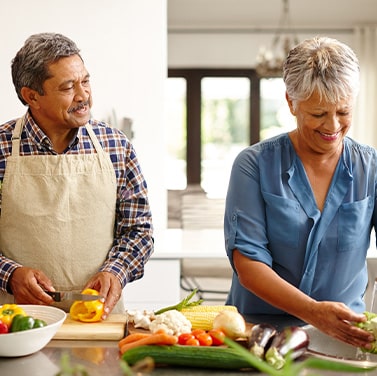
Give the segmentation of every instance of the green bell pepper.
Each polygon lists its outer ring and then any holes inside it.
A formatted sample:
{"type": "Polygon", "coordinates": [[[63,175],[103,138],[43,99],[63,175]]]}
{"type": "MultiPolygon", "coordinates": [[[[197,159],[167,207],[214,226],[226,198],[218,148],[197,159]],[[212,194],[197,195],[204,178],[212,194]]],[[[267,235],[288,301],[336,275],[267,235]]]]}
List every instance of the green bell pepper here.
{"type": "Polygon", "coordinates": [[[43,320],[39,319],[34,319],[34,322],[33,329],[38,328],[44,327],[48,324],[43,320]]]}
{"type": "Polygon", "coordinates": [[[11,327],[10,332],[15,332],[27,330],[35,328],[38,328],[43,327],[47,325],[45,321],[38,319],[34,319],[34,318],[30,316],[18,315],[17,315],[13,318],[11,327]]]}

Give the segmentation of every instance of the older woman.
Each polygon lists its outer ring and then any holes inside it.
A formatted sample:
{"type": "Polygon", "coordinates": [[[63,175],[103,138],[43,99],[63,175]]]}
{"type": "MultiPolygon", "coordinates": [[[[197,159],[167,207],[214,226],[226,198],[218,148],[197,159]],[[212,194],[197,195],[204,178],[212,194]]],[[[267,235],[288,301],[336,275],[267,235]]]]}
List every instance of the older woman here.
{"type": "Polygon", "coordinates": [[[225,236],[228,256],[235,271],[227,303],[236,305],[243,314],[290,314],[347,343],[368,348],[373,339],[368,333],[357,328],[349,323],[364,321],[365,304],[363,298],[367,285],[366,257],[372,228],[377,224],[376,200],[377,154],[373,148],[360,144],[345,136],[351,127],[353,110],[359,87],[359,67],[357,58],[350,48],[336,40],[328,38],[314,38],[303,42],[291,50],[284,65],[284,79],[286,87],[286,98],[291,112],[297,119],[297,128],[293,131],[253,145],[241,152],[234,162],[227,195],[225,217],[225,236]]]}

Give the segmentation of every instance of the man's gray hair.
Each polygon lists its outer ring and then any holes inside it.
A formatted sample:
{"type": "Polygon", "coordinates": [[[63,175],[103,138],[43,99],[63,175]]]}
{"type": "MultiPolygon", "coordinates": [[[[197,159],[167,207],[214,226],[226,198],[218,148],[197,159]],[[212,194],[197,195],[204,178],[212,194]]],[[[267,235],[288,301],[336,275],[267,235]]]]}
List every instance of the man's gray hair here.
{"type": "Polygon", "coordinates": [[[316,37],[314,38],[305,40],[293,48],[288,55],[285,62],[283,72],[283,77],[286,87],[287,94],[293,102],[293,106],[296,107],[297,101],[305,101],[316,91],[319,95],[320,99],[332,103],[337,103],[340,99],[354,98],[358,95],[360,83],[359,61],[351,48],[335,39],[324,37],[316,37]]]}
{"type": "Polygon", "coordinates": [[[41,33],[32,35],[25,41],[24,45],[17,53],[15,57],[12,61],[11,68],[13,83],[15,87],[18,97],[25,106],[27,104],[22,97],[21,92],[22,87],[27,87],[37,91],[40,95],[44,95],[43,84],[51,75],[49,71],[49,65],[64,57],[75,55],[79,55],[81,60],[80,51],[74,42],[70,39],[58,33],[41,33]]]}

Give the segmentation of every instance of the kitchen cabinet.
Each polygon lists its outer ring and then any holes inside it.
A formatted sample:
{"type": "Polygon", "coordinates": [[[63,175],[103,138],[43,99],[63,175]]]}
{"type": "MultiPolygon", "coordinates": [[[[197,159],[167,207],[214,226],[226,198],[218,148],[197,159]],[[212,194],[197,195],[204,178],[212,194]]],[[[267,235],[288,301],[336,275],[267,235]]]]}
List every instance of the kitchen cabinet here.
{"type": "Polygon", "coordinates": [[[152,258],[145,266],[145,275],[140,279],[131,283],[126,286],[123,293],[125,298],[126,309],[153,310],[163,307],[175,304],[180,300],[180,263],[179,259],[156,259],[152,258]]]}
{"type": "Polygon", "coordinates": [[[123,292],[126,304],[126,309],[141,309],[154,310],[158,308],[175,304],[181,300],[180,292],[181,262],[184,259],[226,259],[222,229],[189,230],[173,229],[169,229],[155,232],[155,252],[145,266],[145,272],[142,278],[127,285],[123,292]]]}

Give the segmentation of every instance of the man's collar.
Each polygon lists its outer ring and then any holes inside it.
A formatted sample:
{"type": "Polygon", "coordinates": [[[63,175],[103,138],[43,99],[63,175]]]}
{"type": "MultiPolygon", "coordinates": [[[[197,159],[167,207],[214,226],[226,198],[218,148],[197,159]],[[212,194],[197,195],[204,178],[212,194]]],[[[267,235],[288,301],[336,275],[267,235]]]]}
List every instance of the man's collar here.
{"type": "MultiPolygon", "coordinates": [[[[30,110],[26,114],[26,119],[24,127],[24,130],[28,133],[28,137],[40,148],[48,148],[53,150],[52,144],[49,138],[41,128],[37,124],[30,113],[30,110]]],[[[79,128],[78,128],[71,141],[68,148],[72,148],[74,146],[78,143],[78,136],[79,128]]]]}

